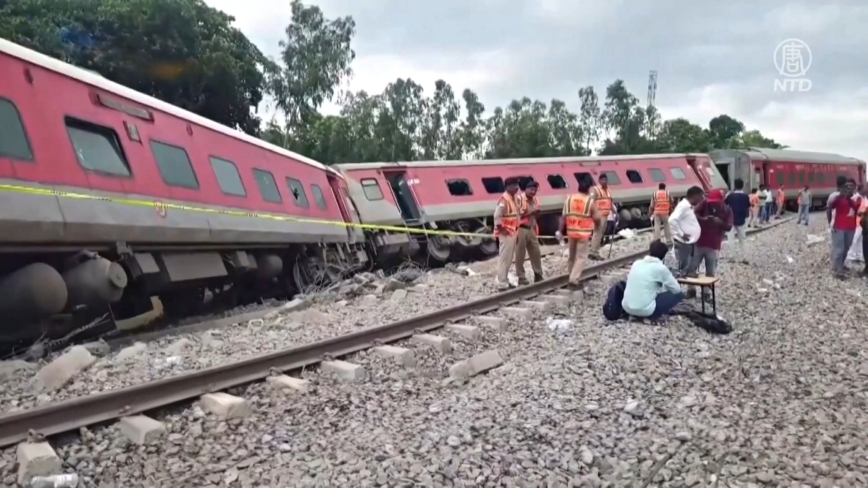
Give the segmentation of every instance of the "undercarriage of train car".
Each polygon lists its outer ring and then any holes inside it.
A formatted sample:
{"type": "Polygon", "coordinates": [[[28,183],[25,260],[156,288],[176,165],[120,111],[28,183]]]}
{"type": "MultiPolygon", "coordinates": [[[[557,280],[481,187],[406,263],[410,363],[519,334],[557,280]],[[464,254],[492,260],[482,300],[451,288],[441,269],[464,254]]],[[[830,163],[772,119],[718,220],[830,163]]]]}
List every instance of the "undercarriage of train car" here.
{"type": "Polygon", "coordinates": [[[0,276],[0,316],[5,317],[0,332],[0,345],[25,344],[42,339],[51,340],[75,332],[91,336],[115,329],[116,322],[152,312],[157,297],[166,317],[181,317],[203,311],[206,305],[228,308],[256,302],[261,299],[290,297],[297,293],[308,293],[327,286],[368,265],[367,253],[359,246],[351,244],[308,244],[258,248],[202,250],[188,247],[136,248],[118,244],[111,249],[94,247],[98,252],[85,249],[58,251],[45,250],[9,253],[4,258],[0,276]]]}

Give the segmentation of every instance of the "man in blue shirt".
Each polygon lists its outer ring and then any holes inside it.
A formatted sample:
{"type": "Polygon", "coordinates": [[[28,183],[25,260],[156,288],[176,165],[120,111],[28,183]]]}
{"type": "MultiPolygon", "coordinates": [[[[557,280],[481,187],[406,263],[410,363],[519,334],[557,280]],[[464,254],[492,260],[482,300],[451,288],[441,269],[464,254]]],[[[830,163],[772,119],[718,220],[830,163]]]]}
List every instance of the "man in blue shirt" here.
{"type": "Polygon", "coordinates": [[[731,208],[733,219],[733,226],[734,234],[740,244],[746,237],[746,224],[750,210],[750,197],[744,193],[744,181],[741,179],[735,179],[734,184],[734,191],[725,198],[725,204],[731,208]]]}
{"type": "Polygon", "coordinates": [[[632,266],[628,275],[622,303],[622,308],[628,315],[655,320],[668,313],[683,300],[683,294],[680,285],[663,262],[668,251],[668,246],[659,240],[655,240],[650,245],[649,255],[635,262],[632,266]]]}

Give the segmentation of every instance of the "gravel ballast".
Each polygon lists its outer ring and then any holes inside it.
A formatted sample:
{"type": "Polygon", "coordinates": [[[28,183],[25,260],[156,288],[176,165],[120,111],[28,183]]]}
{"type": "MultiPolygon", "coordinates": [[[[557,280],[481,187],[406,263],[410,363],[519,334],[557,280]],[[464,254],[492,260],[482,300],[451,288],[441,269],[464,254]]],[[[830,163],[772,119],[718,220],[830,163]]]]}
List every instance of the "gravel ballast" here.
{"type": "MultiPolygon", "coordinates": [[[[57,388],[46,388],[37,372],[62,354],[55,354],[40,363],[0,362],[0,412],[8,412],[114,389],[132,386],[182,373],[224,364],[356,331],[397,321],[480,298],[494,292],[494,259],[483,262],[428,271],[410,267],[391,277],[379,277],[370,273],[347,280],[347,285],[307,297],[310,306],[294,312],[275,312],[266,317],[219,329],[188,334],[176,334],[148,343],[136,343],[117,351],[100,342],[85,345],[96,359],[57,388]]],[[[552,245],[543,260],[546,276],[565,273],[564,248],[552,245]]],[[[645,248],[650,237],[645,234],[613,245],[612,258],[645,248]]],[[[245,307],[241,312],[251,312],[253,307],[245,307]]],[[[262,308],[277,305],[270,302],[262,308]]]]}
{"type": "MultiPolygon", "coordinates": [[[[415,349],[417,364],[413,370],[367,351],[344,360],[365,366],[368,380],[350,384],[314,369],[300,374],[311,382],[307,393],[276,393],[265,382],[227,392],[247,399],[254,413],[245,419],[220,421],[197,405],[154,414],[169,431],[160,443],[149,446],[131,446],[115,425],[87,430],[55,444],[66,470],[78,472],[85,486],[827,486],[867,486],[868,462],[865,398],[868,365],[865,361],[864,282],[856,277],[842,283],[829,276],[828,241],[807,245],[807,232],[826,237],[824,224],[815,223],[810,230],[791,223],[756,236],[737,253],[727,246],[720,271],[719,312],[734,325],[733,334],[715,337],[677,316],[660,325],[626,322],[606,323],[599,313],[606,285],[625,272],[614,273],[588,286],[583,301],[545,313],[538,310],[529,322],[511,321],[505,333],[486,328],[480,341],[468,341],[453,332],[434,331],[453,340],[452,356],[403,342],[394,345],[415,349]],[[449,378],[448,367],[472,354],[495,349],[506,364],[465,382],[449,378]]],[[[15,479],[14,448],[0,454],[0,481],[11,485],[15,479]]]]}

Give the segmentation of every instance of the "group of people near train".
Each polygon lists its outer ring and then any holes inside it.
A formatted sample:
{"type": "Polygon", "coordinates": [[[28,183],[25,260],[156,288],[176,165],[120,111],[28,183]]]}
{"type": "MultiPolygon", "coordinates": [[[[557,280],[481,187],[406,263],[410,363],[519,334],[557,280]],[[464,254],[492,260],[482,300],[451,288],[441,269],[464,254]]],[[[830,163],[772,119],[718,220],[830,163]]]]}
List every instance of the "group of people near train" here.
{"type": "MultiPolygon", "coordinates": [[[[690,286],[684,294],[675,276],[694,276],[703,264],[706,276],[715,276],[723,241],[731,230],[738,245],[745,240],[747,227],[770,221],[773,215],[780,216],[783,210],[783,189],[773,192],[765,186],[745,194],[743,180],[736,179],[733,191],[727,194],[722,190],[713,190],[707,194],[700,186],[693,186],[673,208],[673,200],[664,183],[660,183],[652,198],[649,210],[653,223],[653,239],[647,256],[632,265],[618,305],[626,314],[642,318],[657,319],[671,311],[685,298],[695,297],[697,291],[690,286]],[[675,253],[674,273],[663,263],[670,249],[675,253]]],[[[520,192],[518,178],[506,178],[505,191],[499,201],[494,214],[495,233],[500,245],[496,281],[499,290],[513,288],[507,278],[514,262],[519,286],[529,284],[524,267],[525,258],[529,256],[535,282],[543,279],[537,219],[539,214],[538,183],[531,182],[520,192]]],[[[565,199],[556,237],[562,242],[565,237],[568,243],[569,287],[577,290],[582,288],[581,276],[588,260],[603,260],[600,251],[602,240],[613,217],[615,203],[605,175],[601,175],[597,185],[588,179],[580,181],[577,192],[565,199]]],[[[806,185],[799,193],[799,223],[807,224],[807,213],[811,199],[810,190],[806,185]]],[[[843,242],[844,236],[835,238],[837,242],[843,242]]]]}

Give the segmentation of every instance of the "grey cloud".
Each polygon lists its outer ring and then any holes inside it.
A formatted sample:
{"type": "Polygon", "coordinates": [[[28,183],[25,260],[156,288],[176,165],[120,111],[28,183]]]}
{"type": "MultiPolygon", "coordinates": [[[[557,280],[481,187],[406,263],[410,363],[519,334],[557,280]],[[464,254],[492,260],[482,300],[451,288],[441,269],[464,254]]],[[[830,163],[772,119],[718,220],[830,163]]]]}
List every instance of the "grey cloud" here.
{"type": "Polygon", "coordinates": [[[801,38],[812,48],[813,62],[809,74],[815,88],[802,98],[819,97],[834,91],[859,89],[868,71],[867,31],[862,27],[868,22],[868,7],[863,2],[844,0],[813,2],[731,0],[724,2],[577,1],[541,0],[440,0],[433,2],[323,0],[319,2],[330,16],[351,14],[359,24],[356,46],[360,55],[392,54],[414,58],[436,51],[460,63],[463,56],[480,51],[501,50],[509,53],[510,61],[520,68],[514,70],[509,81],[481,94],[489,107],[523,95],[544,99],[556,97],[575,103],[577,88],[591,83],[601,91],[614,79],[623,78],[632,92],[644,100],[648,70],[655,69],[659,72],[658,104],[676,104],[686,91],[713,84],[738,85],[744,89],[742,108],[749,112],[782,95],[771,92],[776,73],[772,53],[779,42],[790,37],[801,38]]]}

